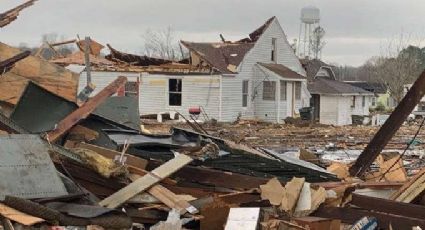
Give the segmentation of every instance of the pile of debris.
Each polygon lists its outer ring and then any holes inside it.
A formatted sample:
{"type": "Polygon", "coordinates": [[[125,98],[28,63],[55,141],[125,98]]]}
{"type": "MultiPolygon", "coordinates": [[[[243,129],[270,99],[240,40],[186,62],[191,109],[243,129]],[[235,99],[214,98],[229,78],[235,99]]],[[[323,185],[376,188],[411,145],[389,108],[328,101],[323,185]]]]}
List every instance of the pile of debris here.
{"type": "MultiPolygon", "coordinates": [[[[406,229],[406,226],[425,226],[421,204],[425,171],[420,171],[409,181],[407,176],[394,178],[395,173],[384,173],[394,161],[385,157],[379,158],[382,178],[363,181],[349,176],[348,165],[340,163],[331,165],[327,170],[313,163],[288,156],[266,148],[254,148],[196,131],[174,127],[169,134],[156,135],[142,131],[136,98],[112,96],[126,83],[126,77],[120,77],[84,103],[78,104],[73,100],[68,100],[61,90],[52,91],[39,82],[28,80],[15,104],[9,103],[9,115],[1,114],[0,121],[3,134],[0,138],[2,151],[0,168],[4,176],[0,184],[0,211],[5,229],[21,226],[38,229],[44,226],[76,226],[89,229],[244,229],[337,229],[344,225],[376,224],[383,228],[406,229]],[[385,198],[376,198],[376,194],[385,198]]],[[[14,66],[23,68],[24,61],[14,66]]]]}

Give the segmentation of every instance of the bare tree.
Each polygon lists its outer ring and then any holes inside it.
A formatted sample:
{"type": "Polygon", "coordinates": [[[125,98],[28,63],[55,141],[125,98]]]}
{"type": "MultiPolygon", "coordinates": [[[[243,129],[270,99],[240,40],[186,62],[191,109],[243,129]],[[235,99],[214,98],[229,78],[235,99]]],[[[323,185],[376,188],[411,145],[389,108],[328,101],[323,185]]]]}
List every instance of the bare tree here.
{"type": "Polygon", "coordinates": [[[420,74],[423,69],[420,54],[420,52],[411,52],[409,48],[409,39],[407,39],[401,34],[400,37],[391,41],[383,51],[381,56],[370,59],[363,67],[363,73],[368,74],[369,78],[373,79],[384,84],[388,89],[390,94],[398,104],[404,96],[404,88],[406,84],[410,84],[414,82],[420,74]]]}
{"type": "Polygon", "coordinates": [[[42,46],[38,49],[41,49],[39,54],[44,58],[47,60],[51,59],[54,57],[66,56],[74,52],[76,47],[72,44],[67,44],[54,48],[49,45],[57,42],[66,40],[66,37],[63,35],[60,36],[56,33],[46,33],[48,34],[43,34],[41,40],[42,46]]]}
{"type": "Polygon", "coordinates": [[[161,30],[154,30],[148,29],[143,36],[144,41],[144,45],[145,55],[153,57],[157,57],[166,59],[171,60],[179,60],[186,57],[188,55],[184,53],[180,48],[179,43],[175,38],[175,33],[171,26],[169,26],[165,29],[161,30]]]}
{"type": "Polygon", "coordinates": [[[310,43],[311,50],[313,53],[315,59],[320,59],[322,50],[324,47],[326,43],[325,42],[323,39],[324,35],[325,35],[325,31],[322,27],[318,26],[318,27],[314,29],[310,43]]]}

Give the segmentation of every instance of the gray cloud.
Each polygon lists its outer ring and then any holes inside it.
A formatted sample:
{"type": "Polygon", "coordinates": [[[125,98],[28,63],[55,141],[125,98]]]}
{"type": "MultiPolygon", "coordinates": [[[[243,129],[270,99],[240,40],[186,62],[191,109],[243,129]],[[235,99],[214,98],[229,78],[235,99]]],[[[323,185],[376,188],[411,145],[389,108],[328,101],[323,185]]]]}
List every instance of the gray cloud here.
{"type": "MultiPolygon", "coordinates": [[[[425,5],[423,0],[316,0],[214,0],[181,0],[177,1],[165,0],[122,0],[116,1],[94,0],[87,1],[67,0],[39,0],[35,5],[23,11],[17,20],[10,25],[0,30],[0,41],[15,45],[25,43],[36,46],[40,44],[40,39],[42,34],[54,32],[69,37],[89,35],[102,43],[109,43],[120,49],[131,52],[141,52],[143,44],[142,34],[149,28],[154,29],[160,29],[171,25],[176,31],[178,39],[202,41],[215,41],[219,39],[218,34],[223,33],[227,39],[235,39],[243,37],[261,24],[268,18],[274,15],[278,17],[290,41],[298,36],[300,8],[307,5],[315,5],[321,9],[321,25],[325,28],[327,44],[323,52],[323,58],[328,61],[344,64],[359,65],[371,56],[380,54],[382,45],[390,39],[403,32],[412,35],[417,38],[421,38],[424,34],[425,18],[421,15],[425,5]]],[[[9,0],[2,0],[0,10],[4,11],[23,1],[9,0]]]]}

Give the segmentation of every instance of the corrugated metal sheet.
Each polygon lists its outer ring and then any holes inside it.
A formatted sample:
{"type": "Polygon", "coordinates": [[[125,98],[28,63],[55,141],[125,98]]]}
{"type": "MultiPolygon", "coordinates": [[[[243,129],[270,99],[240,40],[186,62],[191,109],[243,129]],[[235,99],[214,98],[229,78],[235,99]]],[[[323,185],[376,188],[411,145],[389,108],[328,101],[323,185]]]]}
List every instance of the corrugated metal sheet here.
{"type": "Polygon", "coordinates": [[[138,102],[137,98],[131,97],[110,97],[104,102],[96,108],[93,114],[122,125],[132,129],[140,131],[140,119],[138,106],[138,102]]]}
{"type": "Polygon", "coordinates": [[[58,175],[48,153],[50,147],[47,143],[43,142],[38,135],[21,135],[0,136],[0,174],[2,178],[0,181],[0,199],[4,199],[5,195],[10,195],[25,198],[40,198],[62,196],[68,194],[64,185],[58,175]]]}
{"type": "MultiPolygon", "coordinates": [[[[19,102],[10,117],[17,125],[32,133],[42,133],[48,131],[53,130],[59,122],[72,112],[78,108],[76,104],[68,101],[49,92],[33,83],[29,83],[19,102]]],[[[107,123],[115,124],[123,128],[140,130],[139,119],[138,104],[136,99],[127,97],[111,97],[101,104],[97,108],[89,118],[97,118],[107,123]]]]}

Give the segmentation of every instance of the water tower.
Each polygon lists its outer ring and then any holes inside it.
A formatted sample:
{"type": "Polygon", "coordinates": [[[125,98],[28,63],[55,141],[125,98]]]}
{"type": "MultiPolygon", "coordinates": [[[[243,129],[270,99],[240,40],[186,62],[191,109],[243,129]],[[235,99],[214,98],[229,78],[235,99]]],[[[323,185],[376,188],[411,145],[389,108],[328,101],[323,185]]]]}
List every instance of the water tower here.
{"type": "Polygon", "coordinates": [[[311,44],[312,28],[316,28],[319,24],[320,20],[320,10],[316,7],[312,6],[308,6],[301,9],[301,21],[299,33],[298,47],[297,52],[298,50],[298,55],[300,58],[304,58],[307,56],[311,56],[311,44]]]}

